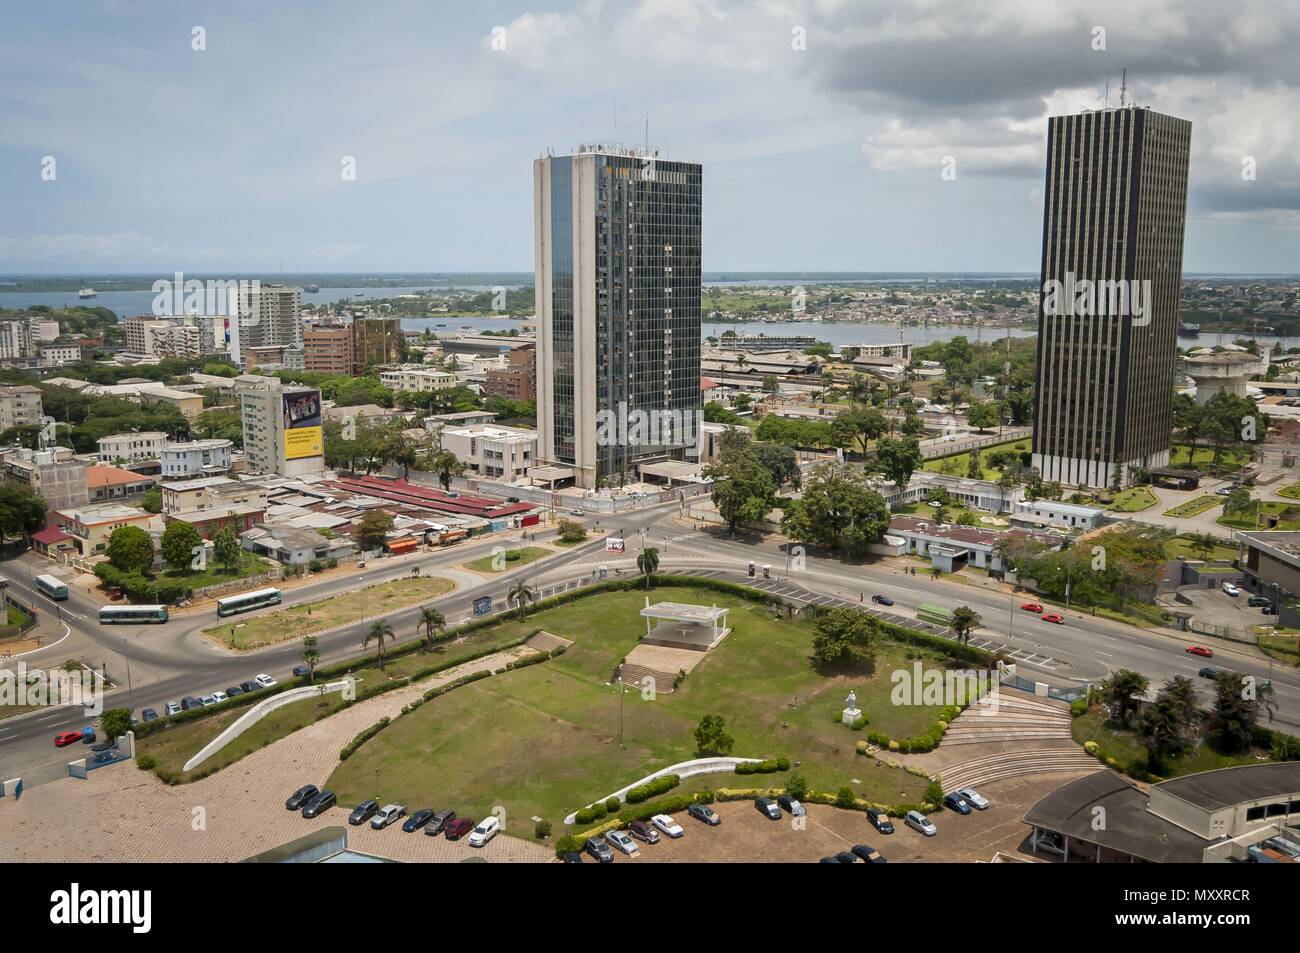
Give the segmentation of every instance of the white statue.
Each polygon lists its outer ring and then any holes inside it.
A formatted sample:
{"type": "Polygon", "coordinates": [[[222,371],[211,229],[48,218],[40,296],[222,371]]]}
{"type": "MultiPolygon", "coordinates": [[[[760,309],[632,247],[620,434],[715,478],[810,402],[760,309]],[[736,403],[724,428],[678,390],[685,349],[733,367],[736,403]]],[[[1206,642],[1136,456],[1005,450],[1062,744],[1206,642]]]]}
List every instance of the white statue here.
{"type": "Polygon", "coordinates": [[[851,689],[846,700],[846,708],[852,710],[856,709],[856,693],[851,689]]]}

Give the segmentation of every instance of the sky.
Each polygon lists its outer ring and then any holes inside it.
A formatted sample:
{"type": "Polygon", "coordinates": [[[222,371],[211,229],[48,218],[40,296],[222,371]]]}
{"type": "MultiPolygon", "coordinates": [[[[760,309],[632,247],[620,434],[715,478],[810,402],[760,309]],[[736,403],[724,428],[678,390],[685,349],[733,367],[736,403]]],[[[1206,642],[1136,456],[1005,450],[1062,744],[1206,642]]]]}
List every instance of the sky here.
{"type": "Polygon", "coordinates": [[[545,3],[299,0],[0,2],[0,273],[532,271],[532,160],[549,149],[563,155],[583,143],[645,143],[671,158],[703,163],[705,271],[1038,271],[1047,116],[1118,103],[1122,70],[1130,100],[1193,122],[1185,273],[1300,273],[1300,0],[1103,0],[1083,3],[1060,0],[583,0],[545,3]]]}

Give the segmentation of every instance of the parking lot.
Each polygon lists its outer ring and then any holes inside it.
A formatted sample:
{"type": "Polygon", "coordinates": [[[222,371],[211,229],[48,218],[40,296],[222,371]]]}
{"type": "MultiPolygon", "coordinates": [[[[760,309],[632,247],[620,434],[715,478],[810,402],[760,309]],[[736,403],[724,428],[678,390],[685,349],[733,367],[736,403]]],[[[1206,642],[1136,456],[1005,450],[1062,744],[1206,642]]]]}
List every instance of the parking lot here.
{"type": "Polygon", "coordinates": [[[1238,596],[1232,597],[1217,588],[1201,590],[1184,590],[1183,594],[1192,602],[1191,606],[1173,606],[1191,610],[1197,622],[1230,627],[1242,631],[1253,625],[1266,624],[1275,621],[1276,617],[1263,614],[1262,608],[1248,606],[1248,600],[1255,594],[1243,588],[1238,596]]]}
{"type": "MultiPolygon", "coordinates": [[[[874,847],[891,862],[986,862],[998,851],[1017,854],[1029,834],[1020,817],[1041,797],[1080,774],[1052,774],[995,782],[978,788],[992,803],[988,809],[962,816],[945,809],[929,814],[939,833],[928,838],[904,826],[900,818],[894,818],[895,833],[883,836],[870,825],[864,812],[808,804],[807,824],[797,830],[788,814],[778,821],[765,818],[749,800],[712,805],[723,820],[718,827],[710,827],[683,812],[673,815],[686,833],[676,841],[663,836],[652,846],[638,841],[638,853],[630,857],[615,850],[613,863],[724,863],[728,862],[787,863],[814,862],[863,843],[874,847]]],[[[584,852],[583,863],[595,863],[594,858],[584,852]]]]}

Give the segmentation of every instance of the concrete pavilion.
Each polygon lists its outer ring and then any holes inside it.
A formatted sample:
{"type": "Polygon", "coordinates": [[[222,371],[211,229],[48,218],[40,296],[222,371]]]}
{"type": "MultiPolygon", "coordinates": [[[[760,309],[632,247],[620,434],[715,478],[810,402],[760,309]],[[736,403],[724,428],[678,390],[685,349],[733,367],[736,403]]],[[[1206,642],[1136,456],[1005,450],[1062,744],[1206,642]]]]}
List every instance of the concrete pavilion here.
{"type": "Polygon", "coordinates": [[[688,649],[700,652],[705,652],[717,645],[730,631],[727,621],[729,609],[725,608],[670,602],[661,602],[651,605],[647,596],[646,604],[639,614],[646,619],[646,631],[641,643],[688,649]]]}

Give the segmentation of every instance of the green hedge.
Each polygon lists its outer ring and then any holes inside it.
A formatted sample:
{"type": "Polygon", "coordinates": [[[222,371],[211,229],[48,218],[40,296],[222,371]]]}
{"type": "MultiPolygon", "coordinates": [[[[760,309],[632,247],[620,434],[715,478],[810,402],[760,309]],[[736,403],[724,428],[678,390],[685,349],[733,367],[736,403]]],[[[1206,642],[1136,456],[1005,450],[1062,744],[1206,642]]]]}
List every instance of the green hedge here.
{"type": "Polygon", "coordinates": [[[639,804],[651,798],[668,792],[680,784],[680,777],[675,774],[667,774],[641,785],[629,789],[625,795],[626,802],[630,804],[639,804]]]}
{"type": "Polygon", "coordinates": [[[106,585],[120,587],[128,598],[137,603],[154,604],[173,604],[180,600],[188,598],[192,595],[192,588],[175,583],[149,579],[140,573],[125,572],[107,562],[101,562],[94,568],[94,574],[106,585]]]}
{"type": "Polygon", "coordinates": [[[789,770],[789,761],[783,758],[758,761],[747,761],[738,763],[733,770],[738,775],[747,775],[759,773],[772,773],[789,770]]]}
{"type": "Polygon", "coordinates": [[[343,761],[347,760],[361,745],[384,729],[391,721],[390,717],[385,716],[356,735],[353,740],[340,751],[339,760],[343,761]]]}

